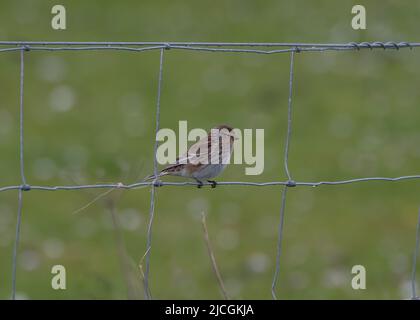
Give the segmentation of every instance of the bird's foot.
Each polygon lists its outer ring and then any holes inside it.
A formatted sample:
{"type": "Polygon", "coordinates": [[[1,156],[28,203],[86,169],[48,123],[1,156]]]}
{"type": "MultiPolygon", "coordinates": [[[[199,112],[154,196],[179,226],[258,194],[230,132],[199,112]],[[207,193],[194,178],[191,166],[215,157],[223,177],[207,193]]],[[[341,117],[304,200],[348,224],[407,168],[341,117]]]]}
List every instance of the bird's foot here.
{"type": "Polygon", "coordinates": [[[206,180],[211,184],[211,188],[216,188],[217,184],[217,182],[213,180],[206,180]]]}

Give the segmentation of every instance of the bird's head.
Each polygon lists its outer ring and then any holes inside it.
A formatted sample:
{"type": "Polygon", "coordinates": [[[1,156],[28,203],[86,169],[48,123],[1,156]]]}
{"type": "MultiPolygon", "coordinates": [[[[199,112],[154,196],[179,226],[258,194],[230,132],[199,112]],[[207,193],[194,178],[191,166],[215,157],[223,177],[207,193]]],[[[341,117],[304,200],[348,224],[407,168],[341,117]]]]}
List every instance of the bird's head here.
{"type": "Polygon", "coordinates": [[[224,124],[223,124],[213,128],[212,131],[215,130],[217,130],[219,138],[220,137],[227,136],[234,140],[238,139],[235,134],[232,127],[228,125],[224,124]]]}

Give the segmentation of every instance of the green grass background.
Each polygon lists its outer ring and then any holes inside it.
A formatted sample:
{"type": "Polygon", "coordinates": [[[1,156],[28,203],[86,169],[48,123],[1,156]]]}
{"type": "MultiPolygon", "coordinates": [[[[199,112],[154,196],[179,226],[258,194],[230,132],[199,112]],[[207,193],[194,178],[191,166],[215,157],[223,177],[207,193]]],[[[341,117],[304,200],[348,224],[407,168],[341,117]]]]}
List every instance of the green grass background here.
{"type": "MultiPolygon", "coordinates": [[[[153,144],[159,51],[143,53],[96,51],[92,52],[30,52],[25,55],[25,163],[28,182],[34,185],[57,185],[81,183],[134,182],[151,173],[153,164],[153,144]]],[[[50,26],[52,1],[20,1],[2,0],[0,4],[0,40],[103,41],[158,41],[307,42],[418,41],[419,2],[410,1],[403,6],[397,1],[240,1],[218,2],[205,0],[192,2],[156,1],[59,1],[67,8],[67,31],[53,31],[50,26]],[[367,10],[367,31],[354,31],[351,27],[351,6],[364,3],[367,10]]],[[[358,52],[305,53],[296,55],[293,133],[290,154],[290,169],[295,180],[312,181],[383,175],[392,176],[415,174],[419,171],[420,63],[418,50],[365,50],[358,52]]],[[[408,299],[417,212],[420,202],[416,180],[394,183],[372,182],[337,187],[295,188],[288,193],[281,271],[277,296],[286,299],[408,299]],[[351,267],[357,264],[365,265],[367,272],[367,290],[351,289],[351,267]]],[[[155,299],[221,298],[207,254],[200,221],[200,212],[206,212],[210,238],[230,297],[249,299],[269,299],[274,266],[281,191],[280,187],[255,188],[238,186],[215,188],[158,188],[151,265],[150,284],[155,299]]],[[[130,264],[129,286],[137,298],[142,298],[141,276],[137,266],[145,251],[150,187],[122,192],[117,191],[77,215],[71,213],[92,200],[100,191],[47,192],[33,191],[25,193],[17,281],[17,297],[33,299],[127,299],[127,281],[121,269],[109,207],[111,202],[115,207],[130,264]],[[51,290],[51,267],[57,264],[65,265],[67,273],[67,290],[51,290]]],[[[261,176],[245,176],[243,165],[230,166],[219,180],[258,181],[284,180],[283,153],[286,128],[289,54],[264,56],[247,54],[202,53],[171,50],[165,53],[164,77],[161,105],[161,126],[176,129],[179,120],[188,120],[190,127],[210,128],[220,123],[228,123],[239,128],[265,128],[265,170],[261,176]]],[[[0,186],[20,184],[18,158],[19,52],[0,53],[0,186]]],[[[11,288],[11,262],[17,207],[17,191],[0,192],[0,298],[9,299],[11,288]]]]}

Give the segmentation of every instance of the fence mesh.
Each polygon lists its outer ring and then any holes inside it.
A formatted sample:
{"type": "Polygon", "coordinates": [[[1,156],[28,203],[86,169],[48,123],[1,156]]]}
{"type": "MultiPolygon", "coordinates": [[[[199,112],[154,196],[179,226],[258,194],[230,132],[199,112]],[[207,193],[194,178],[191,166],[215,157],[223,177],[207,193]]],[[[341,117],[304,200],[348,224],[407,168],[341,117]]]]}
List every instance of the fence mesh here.
{"type": "MultiPolygon", "coordinates": [[[[260,187],[283,186],[281,196],[275,269],[272,282],[271,291],[273,299],[277,299],[276,288],[280,272],[284,222],[287,194],[289,188],[298,187],[315,187],[323,185],[334,186],[372,181],[393,182],[405,180],[420,180],[420,175],[413,175],[394,177],[364,177],[344,180],[326,181],[294,181],[288,165],[289,152],[292,132],[292,119],[293,111],[292,106],[295,58],[297,54],[309,52],[341,51],[414,49],[420,47],[420,43],[414,42],[371,42],[334,44],[334,43],[227,43],[203,42],[78,42],[16,41],[0,41],[0,53],[11,52],[20,52],[20,80],[19,113],[20,117],[19,126],[19,154],[21,183],[17,185],[6,186],[0,187],[0,192],[18,190],[18,210],[12,262],[12,289],[11,298],[15,300],[16,294],[17,263],[21,226],[23,202],[23,193],[33,190],[48,191],[95,189],[134,189],[146,186],[151,186],[149,219],[147,231],[147,242],[145,255],[144,290],[144,299],[152,299],[149,281],[151,255],[152,251],[152,230],[155,212],[156,188],[161,187],[190,186],[196,186],[197,182],[164,182],[157,180],[147,182],[143,181],[126,184],[120,183],[52,186],[30,185],[25,178],[24,145],[24,89],[25,71],[25,55],[32,51],[92,51],[101,50],[138,52],[151,51],[160,51],[160,60],[158,74],[158,88],[156,104],[156,136],[160,128],[160,110],[164,63],[164,57],[168,50],[185,50],[207,52],[241,54],[290,54],[289,93],[288,100],[287,129],[284,154],[284,169],[287,177],[286,181],[251,182],[241,181],[225,181],[217,182],[218,186],[237,186],[260,187]]],[[[416,269],[417,259],[420,243],[420,210],[419,212],[411,280],[411,299],[417,299],[416,290],[416,269]]],[[[155,138],[153,166],[155,178],[157,175],[158,165],[156,155],[159,142],[155,138]]],[[[205,181],[202,185],[212,185],[205,181]]],[[[221,285],[224,293],[223,283],[221,285]]]]}

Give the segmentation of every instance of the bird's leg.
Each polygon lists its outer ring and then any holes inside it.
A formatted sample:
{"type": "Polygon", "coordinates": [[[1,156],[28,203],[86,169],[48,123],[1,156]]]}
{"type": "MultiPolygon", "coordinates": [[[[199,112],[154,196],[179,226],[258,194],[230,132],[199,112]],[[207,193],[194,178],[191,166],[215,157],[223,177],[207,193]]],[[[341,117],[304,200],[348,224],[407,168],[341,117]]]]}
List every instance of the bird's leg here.
{"type": "Polygon", "coordinates": [[[197,183],[198,183],[197,188],[201,188],[203,186],[203,182],[201,180],[195,179],[197,183]]]}
{"type": "Polygon", "coordinates": [[[217,186],[217,182],[213,180],[206,180],[211,184],[211,188],[215,188],[217,186]]]}

